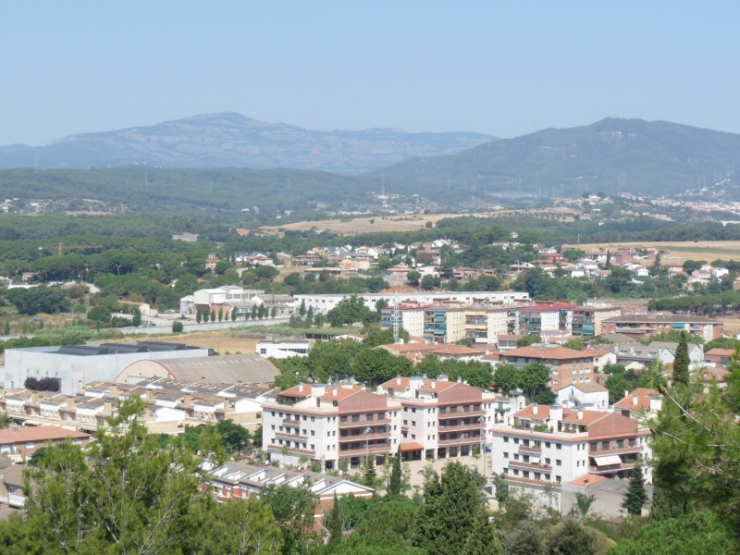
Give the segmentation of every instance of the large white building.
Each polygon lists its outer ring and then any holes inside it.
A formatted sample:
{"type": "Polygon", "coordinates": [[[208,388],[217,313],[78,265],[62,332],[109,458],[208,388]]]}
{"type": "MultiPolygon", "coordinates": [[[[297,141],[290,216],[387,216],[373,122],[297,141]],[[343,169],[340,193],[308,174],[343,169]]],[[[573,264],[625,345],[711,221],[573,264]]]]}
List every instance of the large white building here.
{"type": "Polygon", "coordinates": [[[6,390],[23,387],[28,378],[52,378],[59,381],[61,393],[73,395],[88,383],[94,381],[114,381],[123,370],[133,363],[142,360],[161,360],[175,358],[208,357],[209,349],[188,346],[184,344],[144,341],[129,343],[105,343],[98,345],[85,345],[38,347],[5,350],[5,377],[4,386],[6,390]]]}
{"type": "Polygon", "coordinates": [[[541,406],[534,403],[514,414],[513,421],[508,425],[499,424],[491,427],[492,443],[492,469],[494,473],[504,476],[507,482],[516,485],[559,488],[563,484],[571,482],[588,474],[626,481],[637,464],[643,464],[646,482],[652,482],[652,473],[649,464],[651,449],[649,443],[650,431],[641,427],[637,421],[617,413],[604,411],[563,408],[559,405],[541,406]]]}
{"type": "MultiPolygon", "coordinates": [[[[492,292],[486,291],[468,292],[434,292],[412,293],[364,293],[356,295],[364,300],[367,307],[374,309],[378,300],[383,300],[390,306],[395,306],[396,302],[429,305],[443,303],[459,303],[463,305],[498,305],[505,306],[529,302],[529,296],[527,292],[505,291],[492,292]]],[[[295,296],[297,306],[304,300],[306,308],[312,307],[315,314],[320,313],[325,314],[339,304],[342,300],[351,296],[350,294],[300,294],[295,296]]]]}

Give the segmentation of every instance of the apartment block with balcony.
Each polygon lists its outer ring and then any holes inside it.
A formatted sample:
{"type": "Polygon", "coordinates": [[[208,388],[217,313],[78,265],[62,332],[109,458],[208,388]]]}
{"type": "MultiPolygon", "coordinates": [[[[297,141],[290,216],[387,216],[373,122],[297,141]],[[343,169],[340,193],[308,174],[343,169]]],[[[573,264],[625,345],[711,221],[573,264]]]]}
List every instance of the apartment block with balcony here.
{"type": "Polygon", "coordinates": [[[540,344],[503,351],[500,355],[500,363],[509,364],[520,368],[533,363],[543,363],[551,369],[551,380],[550,384],[553,389],[559,389],[571,384],[590,383],[594,380],[594,359],[599,355],[587,350],[581,351],[551,344],[540,344]]]}
{"type": "Polygon", "coordinates": [[[701,338],[706,342],[722,337],[724,330],[723,322],[700,316],[677,314],[668,314],[651,313],[647,314],[631,314],[607,319],[603,321],[603,334],[619,333],[635,339],[670,331],[685,331],[690,334],[701,338]]]}
{"type": "Polygon", "coordinates": [[[366,457],[375,457],[376,463],[381,464],[388,455],[396,453],[401,436],[397,422],[401,408],[400,403],[385,396],[369,392],[359,385],[346,383],[339,385],[301,384],[280,393],[274,403],[264,403],[263,408],[263,449],[268,452],[273,460],[277,460],[284,464],[296,466],[305,462],[320,462],[326,470],[337,470],[340,459],[347,458],[352,469],[358,467],[366,457]]]}
{"type": "Polygon", "coordinates": [[[492,469],[494,473],[504,475],[507,482],[514,485],[540,487],[547,486],[555,488],[588,474],[596,475],[617,480],[627,480],[637,464],[643,465],[645,477],[649,484],[653,479],[650,465],[651,451],[649,443],[650,430],[640,428],[638,422],[613,412],[563,408],[559,405],[539,406],[534,403],[517,412],[511,425],[495,425],[490,430],[492,438],[492,469]]]}
{"type": "Polygon", "coordinates": [[[498,336],[508,334],[508,310],[503,308],[471,307],[466,310],[466,336],[476,343],[482,343],[486,344],[495,343],[498,336]]]}
{"type": "Polygon", "coordinates": [[[466,334],[466,309],[461,307],[451,307],[443,305],[434,305],[424,309],[424,331],[423,336],[425,340],[430,343],[455,343],[465,338],[466,334]]]}
{"type": "Polygon", "coordinates": [[[531,335],[539,335],[546,339],[562,339],[572,334],[573,318],[573,311],[577,306],[570,303],[560,302],[549,302],[547,303],[540,303],[527,307],[521,307],[518,311],[518,317],[519,333],[531,335]]]}
{"type": "Polygon", "coordinates": [[[388,396],[401,404],[402,408],[400,413],[401,449],[405,459],[409,460],[445,458],[469,455],[487,443],[486,428],[498,422],[506,422],[509,415],[523,402],[523,398],[501,397],[459,381],[455,382],[448,381],[446,376],[440,376],[436,379],[417,377],[397,377],[379,386],[378,392],[388,396]]]}
{"type": "Polygon", "coordinates": [[[621,316],[623,310],[619,307],[586,305],[573,308],[572,334],[586,338],[599,336],[603,333],[603,321],[607,319],[621,316]]]}
{"type": "MultiPolygon", "coordinates": [[[[416,304],[407,304],[401,303],[399,307],[400,321],[400,326],[413,337],[422,337],[424,333],[424,306],[416,304]]],[[[381,329],[393,329],[395,310],[395,306],[389,306],[381,309],[381,329]]]]}

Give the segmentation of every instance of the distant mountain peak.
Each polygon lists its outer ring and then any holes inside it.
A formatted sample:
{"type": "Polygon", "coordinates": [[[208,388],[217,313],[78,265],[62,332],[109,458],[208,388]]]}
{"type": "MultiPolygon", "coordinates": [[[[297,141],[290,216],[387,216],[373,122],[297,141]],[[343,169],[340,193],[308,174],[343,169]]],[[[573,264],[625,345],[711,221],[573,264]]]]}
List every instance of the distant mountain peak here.
{"type": "Polygon", "coordinates": [[[390,129],[374,129],[355,131],[315,131],[280,123],[266,123],[232,111],[226,111],[166,121],[151,126],[139,126],[113,131],[77,134],[61,138],[44,147],[0,147],[0,167],[77,168],[134,165],[178,167],[209,167],[294,168],[351,173],[360,173],[417,157],[451,154],[491,141],[494,137],[473,133],[413,133],[390,129]]]}

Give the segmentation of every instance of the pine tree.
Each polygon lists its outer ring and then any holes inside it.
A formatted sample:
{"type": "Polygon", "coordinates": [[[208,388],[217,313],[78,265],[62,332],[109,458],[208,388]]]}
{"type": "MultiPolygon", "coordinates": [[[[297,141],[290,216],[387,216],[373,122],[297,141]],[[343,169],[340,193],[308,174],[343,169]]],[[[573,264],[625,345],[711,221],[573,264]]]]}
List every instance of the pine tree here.
{"type": "Polygon", "coordinates": [[[309,326],[313,323],[314,312],[312,306],[309,306],[306,313],[306,320],[309,326]]]}
{"type": "Polygon", "coordinates": [[[196,311],[196,321],[199,325],[201,323],[202,319],[202,315],[200,310],[198,308],[196,311]]]}
{"type": "Polygon", "coordinates": [[[464,555],[498,555],[503,553],[503,549],[499,540],[496,534],[494,526],[490,523],[488,515],[485,511],[481,511],[476,519],[472,529],[466,540],[462,553],[464,555]]]}
{"type": "Polygon", "coordinates": [[[366,486],[374,488],[377,483],[377,474],[374,460],[374,456],[368,455],[366,458],[363,470],[362,480],[362,484],[366,486]]]}
{"type": "Polygon", "coordinates": [[[212,309],[210,313],[210,320],[211,322],[215,322],[216,320],[216,314],[215,309],[212,309]]]}
{"type": "Polygon", "coordinates": [[[629,515],[640,516],[643,505],[648,501],[648,497],[645,488],[642,466],[638,465],[632,471],[630,478],[629,488],[621,506],[627,511],[629,515]]]}
{"type": "Polygon", "coordinates": [[[232,322],[237,320],[237,308],[235,307],[234,306],[231,312],[231,318],[232,322]]]}
{"type": "Polygon", "coordinates": [[[388,496],[399,495],[402,493],[402,474],[401,459],[402,457],[400,445],[398,451],[393,461],[393,465],[389,481],[388,490],[388,496]]]}
{"type": "Polygon", "coordinates": [[[689,385],[689,367],[688,340],[686,332],[682,330],[673,365],[673,381],[674,385],[679,384],[689,385]]]}
{"type": "Polygon", "coordinates": [[[218,321],[221,322],[222,322],[224,317],[223,311],[221,308],[218,313],[218,321]]]}
{"type": "Polygon", "coordinates": [[[306,310],[307,312],[305,301],[305,299],[302,299],[299,308],[299,315],[302,317],[306,315],[306,310]]]}

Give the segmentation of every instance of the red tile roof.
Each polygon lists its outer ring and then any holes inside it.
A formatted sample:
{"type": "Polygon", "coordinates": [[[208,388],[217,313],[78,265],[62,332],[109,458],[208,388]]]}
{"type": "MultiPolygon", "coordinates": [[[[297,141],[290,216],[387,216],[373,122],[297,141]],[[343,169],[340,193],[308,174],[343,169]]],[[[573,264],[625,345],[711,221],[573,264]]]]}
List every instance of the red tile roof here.
{"type": "Polygon", "coordinates": [[[595,356],[588,351],[580,351],[560,346],[554,347],[546,347],[526,346],[502,352],[502,357],[515,357],[532,358],[546,360],[555,359],[559,360],[582,359],[591,359],[592,361],[595,356]]]}
{"type": "Polygon", "coordinates": [[[90,435],[82,432],[68,430],[53,426],[39,426],[35,427],[29,427],[0,430],[0,445],[4,445],[31,442],[37,442],[61,440],[68,438],[75,439],[85,439],[90,437],[90,435]]]}
{"type": "Polygon", "coordinates": [[[650,406],[650,401],[651,397],[660,394],[657,390],[650,388],[637,388],[630,393],[625,397],[612,405],[616,408],[634,410],[638,408],[642,408],[648,410],[650,406]],[[637,395],[637,404],[634,404],[634,396],[637,395]]]}

